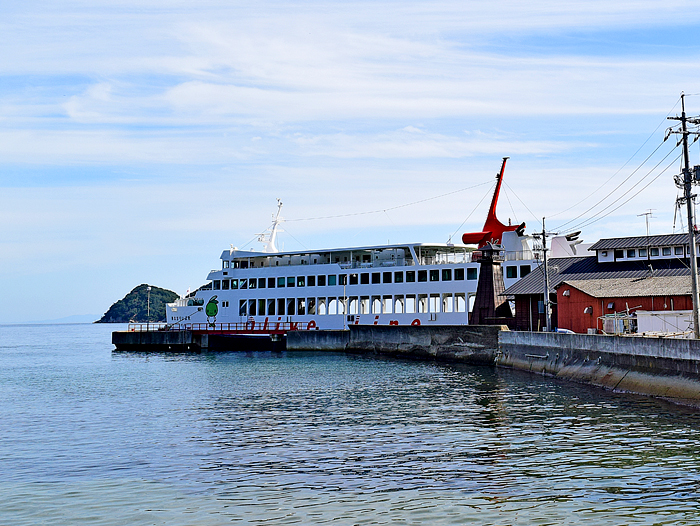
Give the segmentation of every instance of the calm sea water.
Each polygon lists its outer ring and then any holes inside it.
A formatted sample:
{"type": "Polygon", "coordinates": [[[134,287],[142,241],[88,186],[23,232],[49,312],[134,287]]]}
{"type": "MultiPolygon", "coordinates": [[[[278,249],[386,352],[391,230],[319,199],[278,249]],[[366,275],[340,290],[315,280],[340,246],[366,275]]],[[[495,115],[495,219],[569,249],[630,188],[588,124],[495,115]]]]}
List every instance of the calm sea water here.
{"type": "Polygon", "coordinates": [[[641,397],[623,396],[519,373],[498,370],[331,355],[251,353],[180,355],[115,353],[109,339],[113,325],[58,325],[50,326],[0,326],[0,524],[183,525],[254,524],[455,524],[510,525],[522,524],[671,525],[700,523],[700,414],[641,397]]]}

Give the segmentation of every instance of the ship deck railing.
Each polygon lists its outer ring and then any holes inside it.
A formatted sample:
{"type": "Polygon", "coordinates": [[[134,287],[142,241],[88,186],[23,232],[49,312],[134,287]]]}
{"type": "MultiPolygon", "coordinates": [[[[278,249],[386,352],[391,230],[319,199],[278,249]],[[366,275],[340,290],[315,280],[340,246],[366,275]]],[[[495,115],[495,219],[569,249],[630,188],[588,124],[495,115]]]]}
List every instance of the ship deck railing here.
{"type": "Polygon", "coordinates": [[[177,324],[155,323],[130,323],[128,326],[128,331],[133,332],[145,332],[149,331],[166,332],[192,331],[193,332],[225,334],[285,334],[291,331],[317,330],[315,321],[307,322],[295,322],[269,321],[259,322],[252,320],[246,322],[226,323],[185,323],[177,324]]]}

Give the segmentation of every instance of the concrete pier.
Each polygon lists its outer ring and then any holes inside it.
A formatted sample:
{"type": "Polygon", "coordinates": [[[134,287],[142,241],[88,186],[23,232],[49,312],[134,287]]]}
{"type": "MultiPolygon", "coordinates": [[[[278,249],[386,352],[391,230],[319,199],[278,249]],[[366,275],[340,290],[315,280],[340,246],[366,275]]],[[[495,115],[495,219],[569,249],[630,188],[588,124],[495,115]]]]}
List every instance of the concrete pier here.
{"type": "Polygon", "coordinates": [[[700,407],[700,340],[549,333],[511,332],[506,331],[499,334],[499,352],[495,361],[496,365],[533,372],[617,391],[648,395],[691,406],[700,407]]]}
{"type": "Polygon", "coordinates": [[[367,354],[384,355],[414,359],[466,363],[482,365],[493,365],[498,349],[498,334],[502,330],[502,326],[374,326],[354,325],[343,331],[296,331],[287,333],[287,350],[341,351],[356,354],[367,354]]]}

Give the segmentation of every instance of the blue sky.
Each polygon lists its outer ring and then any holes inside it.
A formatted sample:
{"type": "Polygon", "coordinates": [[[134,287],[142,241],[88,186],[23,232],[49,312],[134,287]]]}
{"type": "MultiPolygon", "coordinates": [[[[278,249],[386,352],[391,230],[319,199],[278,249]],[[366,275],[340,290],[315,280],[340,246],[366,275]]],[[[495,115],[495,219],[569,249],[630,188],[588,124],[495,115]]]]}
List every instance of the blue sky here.
{"type": "MultiPolygon", "coordinates": [[[[268,226],[278,197],[284,201],[283,215],[290,220],[385,209],[484,183],[476,188],[383,213],[317,221],[289,221],[281,238],[286,250],[413,241],[445,242],[450,234],[481,228],[488,198],[476,210],[504,156],[510,156],[499,216],[528,222],[530,231],[544,215],[552,229],[584,213],[572,226],[611,203],[622,203],[664,170],[675,157],[673,140],[666,142],[638,172],[632,173],[663,140],[667,114],[679,112],[679,92],[686,91],[688,114],[700,114],[700,48],[697,41],[700,13],[694,1],[491,1],[245,2],[140,0],[115,2],[83,1],[5,3],[0,6],[0,274],[5,299],[0,307],[0,324],[102,312],[138,284],[146,282],[180,292],[201,285],[224,247],[243,245],[268,226]],[[596,209],[583,213],[631,173],[631,178],[596,209]]],[[[633,200],[583,230],[585,240],[645,233],[643,212],[654,208],[653,233],[672,232],[677,162],[633,200]]],[[[698,144],[691,149],[691,163],[700,164],[698,144]]]]}

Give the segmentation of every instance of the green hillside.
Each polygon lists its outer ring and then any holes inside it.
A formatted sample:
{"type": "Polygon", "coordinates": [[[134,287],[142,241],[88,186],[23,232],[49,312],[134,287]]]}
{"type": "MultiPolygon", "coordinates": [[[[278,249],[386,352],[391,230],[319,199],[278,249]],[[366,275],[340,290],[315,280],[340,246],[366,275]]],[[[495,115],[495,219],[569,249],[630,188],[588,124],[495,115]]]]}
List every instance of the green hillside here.
{"type": "Polygon", "coordinates": [[[148,284],[141,284],[135,288],[122,299],[114,303],[104,315],[97,323],[159,322],[166,322],[166,303],[175,301],[179,296],[175,292],[153,286],[151,286],[150,297],[150,318],[148,315],[148,284]]]}

